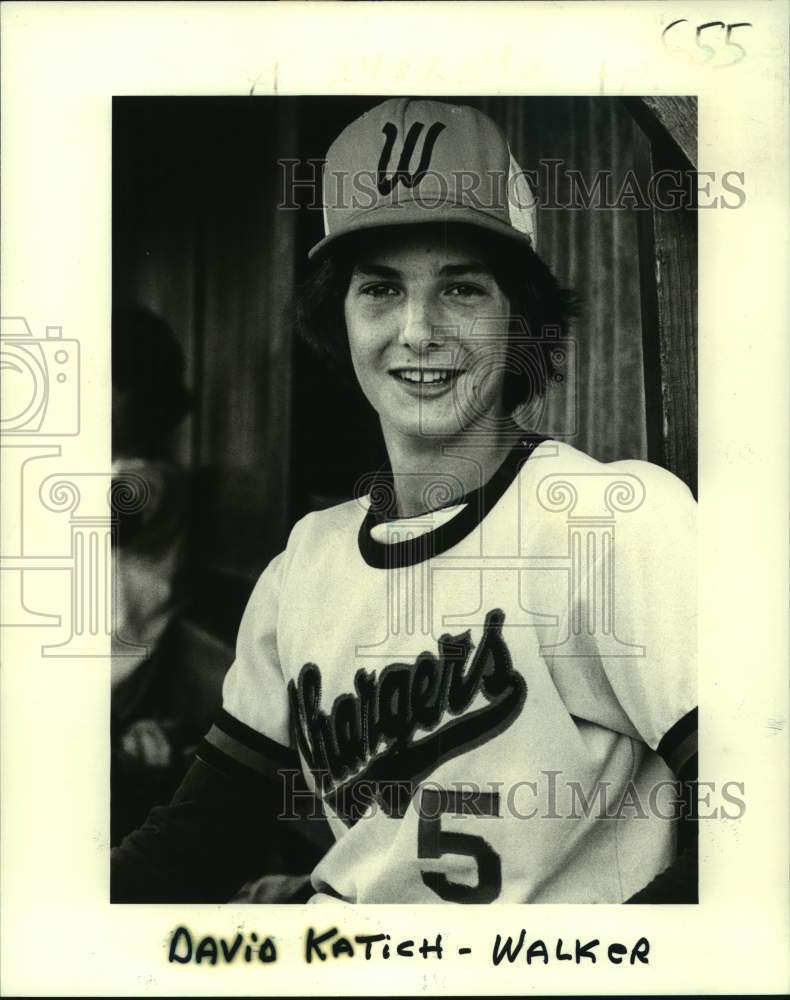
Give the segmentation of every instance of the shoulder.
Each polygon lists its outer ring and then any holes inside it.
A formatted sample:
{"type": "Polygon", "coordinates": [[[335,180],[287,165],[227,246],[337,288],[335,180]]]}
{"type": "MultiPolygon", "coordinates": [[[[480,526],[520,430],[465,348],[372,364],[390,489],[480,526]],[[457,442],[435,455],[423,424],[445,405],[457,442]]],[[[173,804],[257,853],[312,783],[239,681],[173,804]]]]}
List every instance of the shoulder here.
{"type": "Polygon", "coordinates": [[[632,553],[635,558],[647,557],[659,549],[668,557],[670,553],[690,553],[695,547],[697,505],[688,487],[674,474],[647,461],[631,459],[612,462],[602,462],[563,442],[546,441],[539,446],[521,470],[521,498],[534,529],[557,539],[569,531],[597,531],[607,529],[617,534],[619,551],[632,553]]]}
{"type": "Polygon", "coordinates": [[[323,546],[356,533],[369,505],[368,497],[362,497],[306,514],[295,523],[289,535],[286,552],[293,552],[306,544],[323,546]]]}
{"type": "Polygon", "coordinates": [[[274,586],[279,586],[295,565],[297,569],[304,568],[305,563],[314,568],[322,559],[333,557],[341,545],[348,545],[352,539],[355,545],[357,535],[366,507],[366,499],[350,501],[307,514],[295,522],[289,534],[285,548],[274,557],[260,576],[253,591],[252,598],[257,601],[274,586]]]}
{"type": "Polygon", "coordinates": [[[522,471],[527,474],[539,496],[550,497],[553,493],[558,502],[564,490],[566,503],[576,507],[600,506],[602,515],[607,510],[613,513],[620,509],[656,514],[678,511],[694,512],[696,503],[687,485],[670,471],[644,460],[630,459],[608,462],[602,462],[564,442],[549,440],[540,445],[522,471]]]}

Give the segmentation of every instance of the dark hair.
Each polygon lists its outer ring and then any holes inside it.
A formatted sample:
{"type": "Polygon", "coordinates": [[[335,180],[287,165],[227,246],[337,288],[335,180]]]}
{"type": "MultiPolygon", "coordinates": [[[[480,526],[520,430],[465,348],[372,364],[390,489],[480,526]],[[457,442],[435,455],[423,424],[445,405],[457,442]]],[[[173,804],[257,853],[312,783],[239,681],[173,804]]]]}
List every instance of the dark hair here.
{"type": "MultiPolygon", "coordinates": [[[[487,261],[498,284],[509,300],[511,309],[511,339],[504,385],[504,403],[509,412],[532,399],[541,397],[552,382],[563,380],[557,362],[562,353],[561,339],[567,335],[570,321],[577,311],[574,292],[562,287],[547,266],[529,246],[475,227],[458,223],[437,225],[445,236],[450,227],[473,233],[475,242],[487,261]]],[[[338,248],[319,263],[297,289],[295,315],[298,333],[336,374],[354,379],[344,317],[344,303],[360,240],[349,236],[338,241],[338,248]]]]}

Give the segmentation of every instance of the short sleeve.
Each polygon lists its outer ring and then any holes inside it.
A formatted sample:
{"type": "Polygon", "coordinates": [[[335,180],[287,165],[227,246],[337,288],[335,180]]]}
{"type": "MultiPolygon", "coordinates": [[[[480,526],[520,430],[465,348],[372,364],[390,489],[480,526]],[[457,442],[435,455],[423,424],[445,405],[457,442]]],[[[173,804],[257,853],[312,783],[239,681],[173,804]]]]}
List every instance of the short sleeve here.
{"type": "Polygon", "coordinates": [[[277,630],[279,598],[286,558],[285,551],[273,559],[257,582],[244,611],[237,638],[235,658],[224,680],[222,709],[197,753],[210,763],[226,768],[231,762],[272,778],[282,767],[298,767],[297,754],[289,747],[289,718],[287,693],[278,655],[277,630]]]}
{"type": "Polygon", "coordinates": [[[678,748],[696,723],[697,686],[696,505],[687,487],[670,473],[644,462],[621,462],[606,467],[608,472],[620,472],[635,489],[608,525],[590,523],[579,527],[577,540],[569,543],[576,554],[577,574],[571,585],[569,606],[557,638],[544,652],[556,685],[571,714],[635,737],[667,758],[668,743],[678,748]]]}

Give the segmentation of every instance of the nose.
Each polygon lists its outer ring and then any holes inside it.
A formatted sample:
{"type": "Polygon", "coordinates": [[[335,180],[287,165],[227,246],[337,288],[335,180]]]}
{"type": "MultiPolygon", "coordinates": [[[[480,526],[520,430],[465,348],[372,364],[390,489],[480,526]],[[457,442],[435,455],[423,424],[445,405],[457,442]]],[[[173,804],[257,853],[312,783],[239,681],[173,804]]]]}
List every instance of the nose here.
{"type": "Polygon", "coordinates": [[[410,348],[416,354],[422,354],[441,343],[443,339],[439,315],[435,304],[429,295],[414,294],[408,297],[402,313],[399,334],[399,343],[410,348]]]}

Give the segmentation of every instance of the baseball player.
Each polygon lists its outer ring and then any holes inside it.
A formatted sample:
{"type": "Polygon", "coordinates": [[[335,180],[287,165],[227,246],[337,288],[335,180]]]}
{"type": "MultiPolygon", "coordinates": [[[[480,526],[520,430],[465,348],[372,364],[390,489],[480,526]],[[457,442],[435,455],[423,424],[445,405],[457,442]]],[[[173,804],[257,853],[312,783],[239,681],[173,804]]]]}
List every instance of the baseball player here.
{"type": "Polygon", "coordinates": [[[523,430],[561,363],[570,300],[538,256],[535,202],[503,135],[489,118],[471,107],[421,100],[387,100],[347,127],[328,151],[324,174],[325,237],[309,252],[315,266],[300,296],[299,326],[336,372],[351,372],[379,418],[389,459],[387,468],[362,479],[355,500],[304,517],[256,584],[239,629],[236,658],[224,682],[222,709],[176,796],[113,853],[113,900],[223,900],[258,872],[262,847],[292,811],[293,775],[303,775],[332,831],[333,842],[310,874],[310,902],[664,902],[697,900],[695,825],[689,809],[696,777],[694,502],[687,488],[669,472],[642,461],[600,463],[565,443],[523,430]]]}

